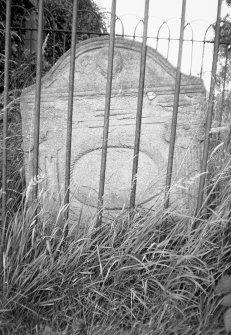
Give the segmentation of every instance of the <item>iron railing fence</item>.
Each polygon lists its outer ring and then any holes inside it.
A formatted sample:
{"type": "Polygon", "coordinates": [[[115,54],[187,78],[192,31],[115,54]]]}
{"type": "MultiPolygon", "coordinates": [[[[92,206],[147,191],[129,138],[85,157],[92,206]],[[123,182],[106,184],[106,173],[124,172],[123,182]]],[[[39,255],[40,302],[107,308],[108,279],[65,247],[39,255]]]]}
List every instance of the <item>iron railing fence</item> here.
{"type": "MultiPolygon", "coordinates": [[[[212,65],[211,56],[214,42],[215,24],[209,24],[206,22],[195,20],[191,22],[185,22],[184,28],[183,45],[183,49],[187,51],[186,67],[183,63],[183,72],[192,75],[198,75],[203,78],[205,72],[211,72],[212,65]],[[210,69],[207,64],[208,54],[210,54],[210,69]]],[[[55,18],[54,12],[44,8],[43,18],[43,37],[44,59],[52,65],[71,47],[71,22],[72,12],[62,7],[62,11],[66,11],[66,17],[67,21],[62,23],[63,26],[58,25],[55,18]]],[[[151,46],[165,56],[167,60],[177,65],[177,52],[179,45],[180,18],[174,18],[163,20],[159,19],[155,25],[155,17],[149,17],[149,26],[147,34],[147,44],[151,46]]],[[[32,56],[36,51],[38,29],[37,24],[38,17],[34,9],[28,10],[20,5],[12,5],[11,10],[19,8],[22,12],[21,16],[14,26],[11,25],[11,33],[13,36],[11,46],[11,53],[17,53],[17,60],[23,59],[23,53],[32,56]]],[[[78,10],[78,16],[83,22],[84,18],[89,24],[85,25],[84,29],[80,29],[81,22],[77,22],[76,37],[77,35],[77,43],[84,40],[92,37],[109,35],[110,31],[110,23],[100,26],[99,19],[94,12],[87,10],[78,10]],[[94,24],[93,31],[91,28],[93,21],[98,22],[94,24]]],[[[115,16],[115,35],[129,38],[140,41],[142,40],[142,32],[144,23],[143,19],[137,18],[137,22],[133,24],[134,26],[127,32],[123,21],[125,18],[115,16]]],[[[222,38],[220,45],[227,48],[227,57],[228,59],[230,41],[226,38],[222,38]]],[[[221,25],[226,25],[228,30],[231,22],[221,20],[221,25]]],[[[110,13],[106,12],[101,14],[107,22],[110,13]]]]}
{"type": "MultiPolygon", "coordinates": [[[[11,42],[16,43],[17,47],[18,63],[22,62],[25,52],[31,56],[36,54],[36,81],[34,128],[33,173],[33,177],[38,176],[39,148],[41,81],[43,70],[44,61],[48,62],[51,67],[67,49],[71,48],[69,84],[66,150],[65,193],[65,204],[69,203],[70,170],[72,139],[73,95],[74,85],[75,51],[76,43],[89,37],[109,35],[108,70],[105,103],[104,125],[98,198],[98,226],[102,218],[105,175],[107,164],[108,130],[110,119],[110,101],[111,97],[113,62],[115,38],[118,35],[136,40],[142,40],[136,123],[132,174],[131,179],[130,209],[134,209],[136,202],[136,188],[141,128],[147,44],[153,45],[157,51],[164,52],[160,49],[164,42],[165,56],[168,60],[173,60],[177,64],[176,71],[174,101],[168,162],[166,178],[166,190],[165,207],[169,207],[169,190],[171,186],[173,163],[180,90],[182,64],[184,56],[184,48],[188,45],[187,60],[188,74],[195,74],[194,63],[196,62],[197,74],[202,78],[209,71],[210,77],[207,117],[200,181],[196,213],[199,214],[203,204],[203,197],[206,178],[211,125],[214,115],[214,98],[217,93],[216,84],[216,75],[219,68],[218,64],[219,54],[223,57],[223,67],[222,78],[219,82],[220,96],[219,113],[215,114],[217,124],[221,126],[225,111],[225,102],[229,79],[227,74],[230,54],[230,41],[220,38],[220,33],[223,26],[231,23],[221,21],[221,10],[222,0],[218,0],[217,15],[217,20],[215,24],[211,24],[205,28],[201,38],[196,38],[194,33],[193,24],[185,22],[185,12],[187,4],[187,0],[182,0],[182,13],[179,26],[180,34],[177,36],[171,33],[170,20],[165,20],[156,28],[156,34],[150,34],[151,29],[148,23],[150,19],[148,15],[149,0],[145,0],[145,9],[144,18],[139,20],[135,26],[133,34],[126,34],[122,18],[116,16],[116,0],[112,0],[110,27],[106,26],[102,29],[91,30],[92,22],[100,19],[94,13],[82,11],[82,20],[88,16],[89,27],[82,30],[78,28],[78,0],[73,0],[73,12],[68,13],[68,20],[64,27],[58,27],[55,21],[53,13],[44,8],[44,0],[39,1],[38,13],[34,19],[35,11],[23,9],[24,13],[21,18],[20,24],[16,26],[11,26],[11,12],[13,7],[10,0],[8,0],[6,11],[5,37],[3,111],[3,127],[2,202],[2,221],[6,221],[7,211],[7,135],[8,124],[7,113],[8,109],[10,84],[10,71],[12,56],[11,42]],[[208,54],[212,60],[210,68],[208,68],[208,54]],[[119,24],[121,33],[116,33],[119,24]],[[141,25],[142,36],[138,31],[141,25]],[[175,56],[171,59],[171,50],[175,56]],[[44,52],[47,47],[49,49],[48,53],[44,52]],[[188,30],[190,36],[185,36],[188,30]],[[72,16],[72,25],[69,21],[72,16]]],[[[38,190],[36,185],[34,195],[36,199],[38,190]]],[[[68,217],[68,209],[65,216],[68,217]]]]}

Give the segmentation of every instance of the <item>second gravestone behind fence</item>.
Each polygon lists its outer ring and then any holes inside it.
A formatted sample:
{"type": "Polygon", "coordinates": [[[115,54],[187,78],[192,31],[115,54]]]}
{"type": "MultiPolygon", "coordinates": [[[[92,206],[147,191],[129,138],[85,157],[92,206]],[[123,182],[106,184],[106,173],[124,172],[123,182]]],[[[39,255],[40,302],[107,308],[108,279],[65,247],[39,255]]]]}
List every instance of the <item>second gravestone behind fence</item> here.
{"type": "MultiPolygon", "coordinates": [[[[109,37],[89,39],[77,45],[76,52],[72,147],[70,213],[70,220],[76,222],[81,212],[83,223],[86,222],[96,214],[98,191],[104,115],[109,37]]],[[[110,215],[128,207],[129,203],[137,105],[141,44],[137,42],[117,37],[115,46],[113,78],[106,178],[104,201],[105,213],[110,215]]],[[[148,48],[147,55],[142,124],[136,204],[143,207],[154,208],[158,200],[163,199],[168,155],[174,95],[176,70],[166,59],[153,49],[148,48]]],[[[201,79],[182,74],[177,131],[171,194],[170,200],[172,210],[179,210],[188,215],[192,214],[195,207],[198,188],[201,156],[201,144],[203,140],[205,115],[204,108],[205,90],[201,79]]],[[[62,206],[64,195],[64,184],[68,90],[69,82],[70,53],[68,50],[42,79],[41,111],[39,171],[45,177],[41,187],[48,191],[56,207],[62,206]]],[[[23,125],[23,137],[27,184],[32,176],[33,134],[33,126],[35,87],[31,86],[24,90],[21,101],[21,109],[23,125]]]]}

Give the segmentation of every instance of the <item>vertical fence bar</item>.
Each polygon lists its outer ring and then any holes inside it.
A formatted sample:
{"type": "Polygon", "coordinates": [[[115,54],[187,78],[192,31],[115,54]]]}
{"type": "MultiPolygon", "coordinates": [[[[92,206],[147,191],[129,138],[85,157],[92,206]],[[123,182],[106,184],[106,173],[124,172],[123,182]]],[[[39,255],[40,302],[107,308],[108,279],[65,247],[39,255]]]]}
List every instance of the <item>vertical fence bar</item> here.
{"type": "Polygon", "coordinates": [[[111,16],[110,33],[109,45],[108,58],[108,64],[106,90],[105,108],[104,121],[103,135],[102,146],[101,163],[100,172],[99,191],[98,196],[98,209],[96,226],[99,227],[102,221],[103,199],[105,184],[106,168],[107,152],[108,144],[109,122],[110,115],[111,93],[112,86],[113,70],[114,44],[115,44],[115,32],[116,10],[116,0],[112,0],[111,16]]]}
{"type": "Polygon", "coordinates": [[[10,54],[11,36],[11,32],[10,28],[11,22],[11,0],[7,1],[6,14],[6,18],[5,41],[5,52],[4,75],[4,93],[3,91],[4,98],[3,109],[4,107],[3,122],[3,137],[2,144],[3,148],[2,177],[2,224],[5,222],[6,216],[7,192],[7,144],[8,122],[8,111],[7,107],[8,103],[9,85],[9,78],[10,54]]]}
{"type": "Polygon", "coordinates": [[[140,69],[139,81],[138,98],[137,104],[136,125],[135,134],[134,151],[133,156],[132,177],[130,197],[130,209],[133,209],[135,206],[136,191],[137,183],[137,177],[138,167],[139,153],[140,145],[141,127],[142,117],[143,97],[144,90],[145,74],[146,60],[147,48],[147,40],[148,22],[149,4],[149,0],[145,0],[144,22],[143,31],[143,39],[141,52],[140,69]]]}
{"type": "Polygon", "coordinates": [[[205,182],[207,173],[207,165],[209,149],[209,135],[211,127],[212,121],[213,112],[214,98],[214,93],[216,81],[216,75],[218,56],[219,47],[220,29],[221,17],[220,19],[221,14],[222,0],[218,0],[217,13],[216,27],[215,32],[215,37],[213,55],[212,69],[210,87],[207,115],[205,131],[205,138],[204,142],[202,162],[200,179],[199,183],[199,187],[197,203],[196,214],[198,215],[202,208],[204,193],[205,182]]]}
{"type": "MultiPolygon", "coordinates": [[[[73,107],[74,81],[75,71],[75,64],[76,42],[77,20],[78,0],[73,0],[73,7],[72,30],[71,40],[70,63],[69,81],[68,100],[68,104],[67,121],[66,154],[65,177],[65,191],[64,204],[67,205],[65,212],[65,218],[67,221],[69,214],[69,208],[68,206],[70,198],[70,179],[71,159],[72,137],[72,129],[73,107]]],[[[66,232],[67,234],[67,229],[66,232]]]]}
{"type": "MultiPolygon", "coordinates": [[[[39,143],[40,121],[40,110],[41,92],[41,88],[42,66],[42,54],[43,32],[43,18],[44,0],[40,0],[39,3],[39,9],[38,28],[37,45],[37,49],[36,72],[36,82],[35,97],[34,132],[34,140],[33,163],[33,178],[37,179],[38,174],[39,158],[39,143]]],[[[37,197],[38,193],[38,183],[35,183],[34,193],[33,195],[34,201],[37,197]]]]}
{"type": "Polygon", "coordinates": [[[224,76],[222,86],[222,91],[221,104],[220,108],[219,119],[218,126],[220,127],[222,123],[222,119],[224,107],[224,100],[226,89],[226,83],[228,67],[228,45],[225,45],[225,63],[224,76]]]}
{"type": "Polygon", "coordinates": [[[181,67],[183,48],[183,42],[184,28],[185,20],[186,4],[186,0],[182,0],[182,11],[181,16],[180,35],[178,55],[178,60],[176,72],[175,89],[174,97],[173,110],[171,129],[170,141],[169,150],[167,170],[166,180],[165,199],[164,207],[166,210],[169,206],[170,197],[169,192],[171,185],[173,165],[174,151],[175,147],[176,135],[177,122],[179,102],[180,91],[181,75],[181,67]]]}
{"type": "Polygon", "coordinates": [[[203,43],[202,53],[201,64],[200,74],[200,78],[202,78],[203,74],[204,59],[205,47],[205,42],[206,44],[205,40],[205,36],[204,38],[203,43]]]}
{"type": "MultiPolygon", "coordinates": [[[[3,100],[4,98],[3,105],[4,110],[3,119],[3,132],[2,147],[3,147],[2,168],[2,217],[0,229],[0,279],[3,272],[3,255],[5,248],[5,228],[7,212],[7,144],[8,122],[8,111],[7,104],[8,106],[9,83],[10,50],[11,40],[11,31],[10,27],[11,23],[11,0],[6,1],[6,17],[5,40],[5,52],[4,75],[4,85],[3,100]]],[[[0,291],[5,291],[5,281],[3,276],[1,280],[0,287],[0,291]]]]}
{"type": "Polygon", "coordinates": [[[53,31],[53,40],[52,55],[52,65],[56,64],[55,63],[55,52],[56,38],[56,33],[57,32],[53,31]]]}

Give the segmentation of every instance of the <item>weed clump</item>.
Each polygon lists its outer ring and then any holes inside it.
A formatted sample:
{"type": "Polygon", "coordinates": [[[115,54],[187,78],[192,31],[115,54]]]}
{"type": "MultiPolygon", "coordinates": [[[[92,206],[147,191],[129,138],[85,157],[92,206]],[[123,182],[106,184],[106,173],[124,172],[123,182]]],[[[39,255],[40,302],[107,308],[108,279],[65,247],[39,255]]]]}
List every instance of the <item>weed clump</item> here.
{"type": "Polygon", "coordinates": [[[136,334],[182,334],[215,334],[214,330],[223,329],[222,315],[224,311],[219,303],[219,296],[214,294],[214,288],[219,278],[229,270],[231,246],[227,237],[227,222],[218,218],[201,222],[194,231],[191,224],[186,224],[184,219],[173,221],[170,213],[167,219],[168,224],[163,225],[163,215],[159,213],[134,214],[132,220],[130,215],[125,214],[107,223],[87,235],[79,235],[74,237],[71,228],[66,238],[64,226],[62,232],[55,221],[53,227],[47,227],[48,223],[41,220],[38,212],[37,220],[25,209],[18,212],[7,228],[2,279],[0,328],[3,332],[11,334],[18,329],[18,333],[24,329],[33,333],[39,333],[39,329],[52,329],[58,334],[74,334],[75,324],[80,325],[81,334],[136,334]]]}

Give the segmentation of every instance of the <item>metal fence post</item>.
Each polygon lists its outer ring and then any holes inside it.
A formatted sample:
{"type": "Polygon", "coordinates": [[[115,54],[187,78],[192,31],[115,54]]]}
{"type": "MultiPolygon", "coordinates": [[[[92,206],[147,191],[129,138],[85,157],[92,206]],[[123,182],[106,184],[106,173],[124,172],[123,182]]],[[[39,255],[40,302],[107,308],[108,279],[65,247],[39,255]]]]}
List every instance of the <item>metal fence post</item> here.
{"type": "Polygon", "coordinates": [[[165,197],[164,207],[166,210],[169,206],[170,198],[169,190],[170,191],[172,177],[173,163],[175,145],[176,137],[177,119],[178,115],[178,109],[180,92],[181,74],[181,66],[183,47],[183,40],[185,20],[186,6],[186,0],[183,0],[182,3],[181,24],[180,29],[180,35],[178,55],[178,60],[176,72],[175,89],[174,98],[173,111],[171,129],[169,152],[167,170],[166,180],[165,197]]]}
{"type": "Polygon", "coordinates": [[[143,39],[141,52],[140,69],[139,81],[138,98],[137,106],[136,123],[135,135],[134,150],[133,156],[132,177],[131,187],[130,200],[130,210],[132,210],[135,206],[136,193],[137,181],[138,165],[140,145],[141,129],[142,118],[143,98],[144,89],[145,75],[146,60],[147,48],[147,38],[148,22],[149,4],[149,0],[146,0],[145,3],[144,20],[143,35],[143,39]]]}
{"type": "Polygon", "coordinates": [[[222,87],[222,91],[221,104],[220,108],[219,119],[218,126],[220,127],[222,123],[223,112],[224,108],[224,101],[226,89],[227,72],[228,68],[228,45],[225,45],[225,68],[223,80],[222,87]]]}
{"type": "MultiPolygon", "coordinates": [[[[70,177],[71,159],[72,137],[72,129],[73,107],[74,81],[75,73],[75,64],[76,42],[77,20],[78,4],[78,0],[74,0],[73,5],[72,31],[71,40],[70,63],[69,81],[68,102],[67,126],[66,149],[66,155],[65,178],[65,190],[64,203],[67,207],[65,209],[65,219],[67,220],[69,216],[69,212],[70,190],[70,177]]],[[[67,235],[67,229],[66,232],[67,235]]]]}
{"type": "Polygon", "coordinates": [[[33,163],[33,177],[35,180],[35,185],[33,197],[33,201],[37,198],[38,192],[38,183],[36,182],[38,177],[39,163],[39,143],[40,121],[40,112],[41,92],[41,88],[42,66],[42,54],[43,32],[43,18],[44,0],[40,0],[39,3],[38,31],[37,42],[37,49],[36,72],[36,79],[35,100],[34,123],[34,140],[33,163]]]}
{"type": "Polygon", "coordinates": [[[102,151],[101,157],[100,178],[99,185],[98,202],[97,219],[96,226],[99,227],[102,221],[103,202],[104,190],[105,186],[106,168],[107,153],[108,143],[109,123],[110,115],[111,93],[112,86],[113,70],[114,45],[115,43],[115,32],[116,10],[116,0],[112,0],[111,18],[110,31],[109,48],[108,53],[108,68],[107,72],[106,95],[105,103],[104,124],[103,132],[102,151]]]}
{"type": "Polygon", "coordinates": [[[210,87],[207,115],[205,133],[205,138],[204,142],[202,162],[200,179],[199,184],[198,198],[197,202],[196,215],[199,215],[202,208],[204,195],[204,191],[205,183],[207,172],[207,165],[209,149],[209,142],[210,132],[212,121],[213,110],[214,98],[214,92],[216,81],[216,74],[218,57],[220,32],[221,12],[222,0],[218,0],[217,15],[215,35],[215,40],[214,45],[213,56],[212,69],[210,87]]]}
{"type": "Polygon", "coordinates": [[[4,75],[4,85],[3,100],[4,98],[3,105],[4,110],[3,117],[3,135],[2,144],[3,148],[2,175],[2,214],[0,230],[0,274],[1,282],[0,291],[5,289],[4,275],[1,279],[1,276],[3,273],[3,255],[5,248],[5,234],[7,211],[7,144],[8,122],[8,110],[7,106],[9,101],[8,102],[9,88],[9,71],[10,61],[9,63],[10,56],[11,34],[11,28],[10,30],[11,20],[11,0],[6,1],[6,16],[5,39],[5,52],[4,75]]]}
{"type": "Polygon", "coordinates": [[[3,100],[4,98],[3,106],[4,110],[3,119],[3,140],[2,144],[3,148],[3,152],[2,173],[2,225],[4,221],[5,223],[6,215],[7,193],[7,144],[8,122],[8,111],[7,104],[8,106],[9,83],[9,77],[10,55],[11,35],[11,31],[10,27],[11,23],[11,0],[7,1],[6,13],[6,17],[5,40],[5,51],[4,74],[4,85],[3,100]]]}

